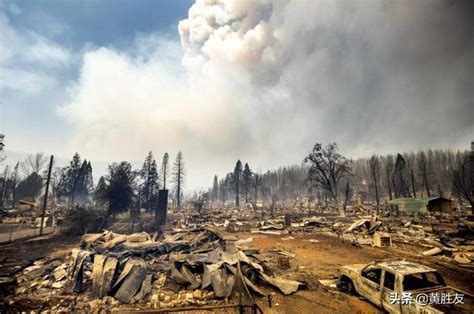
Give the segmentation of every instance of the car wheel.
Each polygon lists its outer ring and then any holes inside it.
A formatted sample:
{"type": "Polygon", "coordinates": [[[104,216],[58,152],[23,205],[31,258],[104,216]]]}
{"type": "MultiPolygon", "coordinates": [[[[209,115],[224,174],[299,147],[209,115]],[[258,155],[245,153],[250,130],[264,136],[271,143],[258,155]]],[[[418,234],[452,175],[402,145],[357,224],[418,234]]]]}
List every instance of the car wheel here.
{"type": "Polygon", "coordinates": [[[351,295],[355,295],[356,293],[356,291],[353,283],[351,279],[347,278],[342,278],[341,281],[341,289],[342,291],[351,295]]]}

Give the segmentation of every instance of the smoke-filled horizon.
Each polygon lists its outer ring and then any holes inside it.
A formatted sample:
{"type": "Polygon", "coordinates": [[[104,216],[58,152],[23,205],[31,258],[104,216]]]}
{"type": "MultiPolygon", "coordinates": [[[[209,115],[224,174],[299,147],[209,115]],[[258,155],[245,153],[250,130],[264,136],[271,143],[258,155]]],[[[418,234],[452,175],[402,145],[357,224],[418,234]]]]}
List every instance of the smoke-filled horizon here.
{"type": "Polygon", "coordinates": [[[187,183],[190,189],[210,186],[214,173],[221,177],[231,170],[237,159],[248,162],[256,172],[300,163],[316,142],[336,142],[342,153],[349,157],[402,152],[427,148],[467,149],[474,136],[474,3],[470,1],[293,1],[272,0],[250,1],[198,1],[189,10],[188,17],[178,24],[179,39],[157,32],[141,34],[125,49],[108,46],[85,49],[81,56],[79,76],[60,87],[67,91],[54,110],[70,127],[66,145],[54,147],[57,153],[66,157],[76,150],[92,161],[142,160],[151,149],[159,162],[164,152],[169,152],[171,163],[177,151],[183,152],[188,174],[187,183]]]}

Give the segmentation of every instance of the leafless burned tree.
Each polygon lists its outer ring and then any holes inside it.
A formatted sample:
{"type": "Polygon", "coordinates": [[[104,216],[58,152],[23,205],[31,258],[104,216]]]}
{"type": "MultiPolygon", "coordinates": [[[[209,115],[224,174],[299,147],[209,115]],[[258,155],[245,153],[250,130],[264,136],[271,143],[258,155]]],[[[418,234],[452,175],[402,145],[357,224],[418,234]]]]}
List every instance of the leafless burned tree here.
{"type": "Polygon", "coordinates": [[[376,155],[372,155],[370,159],[369,160],[369,168],[370,174],[374,188],[377,208],[377,214],[379,214],[379,206],[380,202],[379,187],[381,172],[381,165],[379,157],[376,155]]]}
{"type": "Polygon", "coordinates": [[[336,203],[338,200],[338,185],[342,178],[343,178],[351,174],[351,169],[348,160],[342,155],[337,152],[338,148],[336,143],[331,143],[323,147],[321,143],[316,143],[313,148],[312,152],[304,159],[304,163],[309,164],[308,176],[308,180],[313,182],[329,193],[336,203]]]}

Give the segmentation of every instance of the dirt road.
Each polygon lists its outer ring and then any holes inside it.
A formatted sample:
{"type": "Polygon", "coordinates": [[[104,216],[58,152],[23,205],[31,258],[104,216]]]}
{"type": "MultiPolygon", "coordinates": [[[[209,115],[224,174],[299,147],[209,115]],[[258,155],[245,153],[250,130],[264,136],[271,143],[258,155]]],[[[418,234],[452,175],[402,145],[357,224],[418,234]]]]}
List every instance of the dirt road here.
{"type": "Polygon", "coordinates": [[[35,261],[35,260],[47,257],[54,257],[68,255],[72,248],[77,247],[80,238],[74,238],[68,237],[58,234],[50,234],[44,236],[26,240],[20,240],[10,243],[0,244],[0,276],[9,276],[19,270],[35,261]]]}
{"type": "Polygon", "coordinates": [[[474,288],[472,284],[474,277],[474,271],[465,269],[452,269],[436,264],[436,259],[429,257],[422,258],[416,255],[424,250],[416,246],[398,243],[392,248],[380,248],[368,246],[355,246],[349,243],[343,243],[334,237],[321,234],[291,235],[294,239],[284,240],[288,235],[280,236],[253,234],[246,234],[237,234],[238,238],[245,239],[251,236],[253,240],[253,247],[261,249],[267,249],[276,248],[295,253],[296,257],[290,259],[291,267],[287,272],[287,277],[308,282],[308,289],[297,292],[289,296],[283,296],[277,293],[274,299],[274,306],[270,310],[264,301],[259,303],[270,313],[378,313],[383,312],[366,301],[343,293],[329,291],[319,285],[316,279],[326,279],[338,274],[338,267],[348,264],[359,263],[367,263],[376,259],[396,258],[400,259],[405,258],[434,268],[440,271],[450,285],[457,287],[471,294],[474,293],[474,288]],[[316,239],[316,243],[308,241],[316,239]]]}

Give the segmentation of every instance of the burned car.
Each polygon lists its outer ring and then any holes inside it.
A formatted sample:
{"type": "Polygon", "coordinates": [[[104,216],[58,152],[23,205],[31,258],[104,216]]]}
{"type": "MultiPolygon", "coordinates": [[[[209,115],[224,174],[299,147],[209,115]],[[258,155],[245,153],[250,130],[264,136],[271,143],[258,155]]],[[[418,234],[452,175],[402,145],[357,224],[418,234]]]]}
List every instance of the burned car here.
{"type": "Polygon", "coordinates": [[[343,266],[340,270],[341,274],[339,285],[341,289],[346,292],[360,295],[378,307],[390,313],[471,313],[474,309],[473,297],[467,293],[447,286],[441,274],[434,269],[423,265],[403,260],[386,260],[382,261],[376,261],[366,264],[355,264],[343,266]]]}

